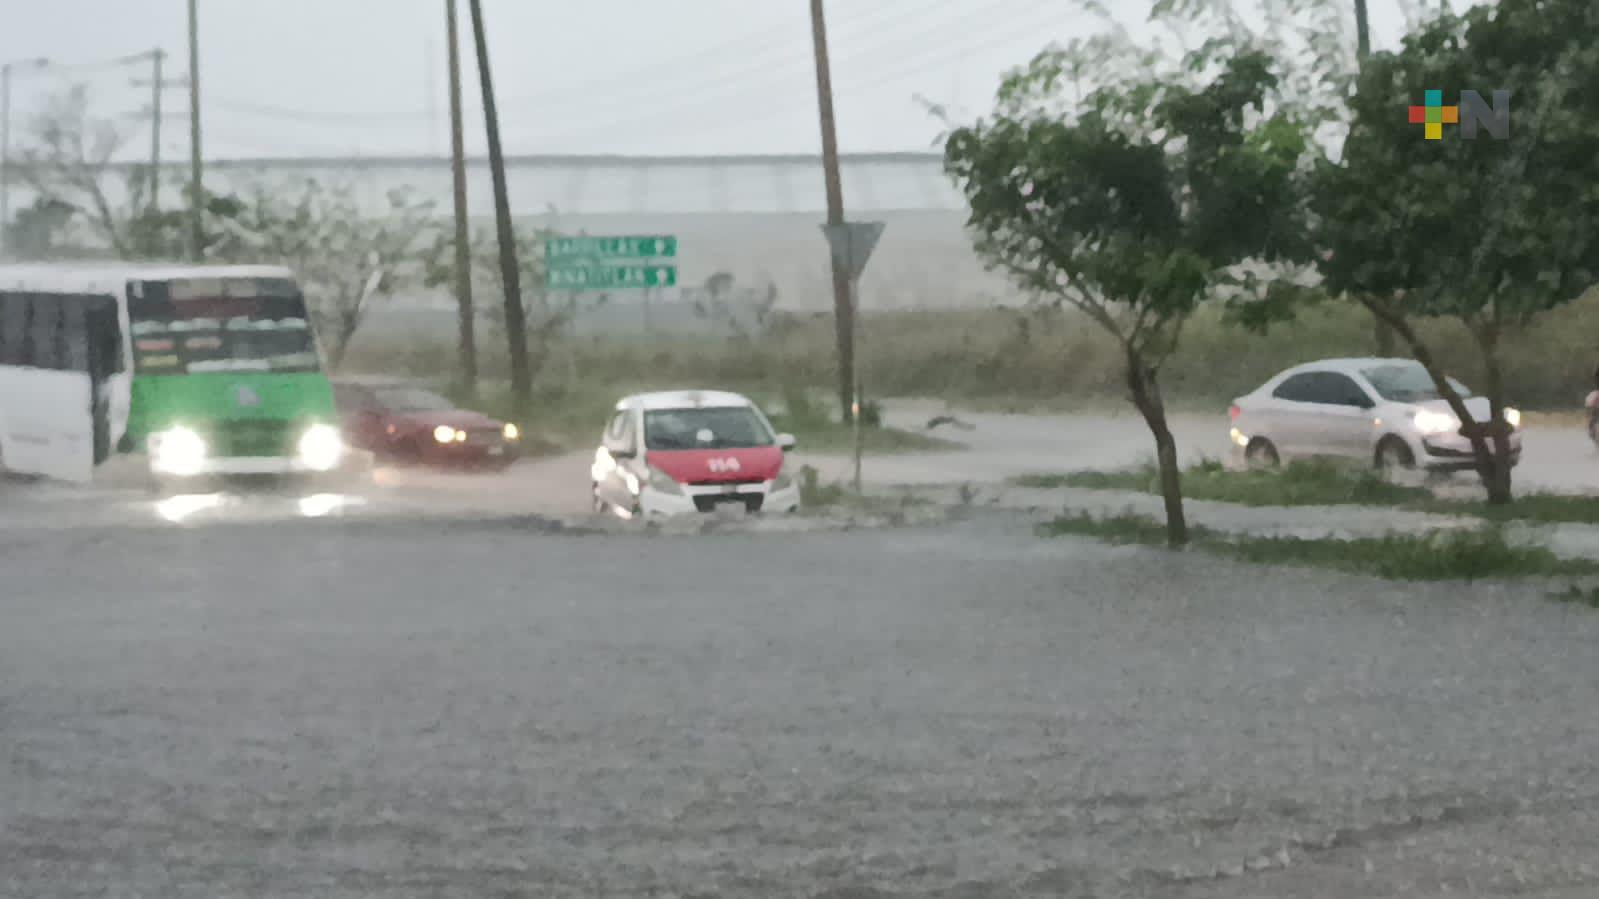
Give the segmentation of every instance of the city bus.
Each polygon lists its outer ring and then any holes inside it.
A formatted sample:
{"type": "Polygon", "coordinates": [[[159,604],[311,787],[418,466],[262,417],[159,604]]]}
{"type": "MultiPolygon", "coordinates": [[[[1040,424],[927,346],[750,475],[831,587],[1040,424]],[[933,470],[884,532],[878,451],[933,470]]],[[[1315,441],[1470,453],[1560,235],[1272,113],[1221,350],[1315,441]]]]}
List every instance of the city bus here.
{"type": "Polygon", "coordinates": [[[169,484],[212,475],[311,474],[338,469],[344,456],[333,398],[302,292],[289,269],[264,266],[161,266],[93,264],[0,265],[0,470],[84,483],[113,452],[143,454],[154,481],[169,484]]]}

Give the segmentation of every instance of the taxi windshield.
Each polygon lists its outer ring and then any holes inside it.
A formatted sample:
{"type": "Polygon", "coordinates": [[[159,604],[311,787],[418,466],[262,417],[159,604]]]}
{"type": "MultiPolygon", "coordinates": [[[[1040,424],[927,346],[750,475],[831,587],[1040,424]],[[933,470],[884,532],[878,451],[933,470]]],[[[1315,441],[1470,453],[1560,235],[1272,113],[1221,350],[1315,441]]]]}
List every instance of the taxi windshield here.
{"type": "Polygon", "coordinates": [[[760,416],[748,407],[713,407],[658,410],[647,411],[644,416],[646,448],[653,450],[685,450],[747,448],[775,445],[775,437],[760,416]]]}

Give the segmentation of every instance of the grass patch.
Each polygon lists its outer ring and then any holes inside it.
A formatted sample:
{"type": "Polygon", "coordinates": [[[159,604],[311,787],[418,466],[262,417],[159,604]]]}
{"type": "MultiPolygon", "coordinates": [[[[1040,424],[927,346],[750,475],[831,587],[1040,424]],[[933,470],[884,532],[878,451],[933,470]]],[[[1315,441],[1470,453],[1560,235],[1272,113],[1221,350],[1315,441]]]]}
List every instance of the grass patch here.
{"type": "MultiPolygon", "coordinates": [[[[1437,499],[1428,488],[1390,483],[1373,469],[1319,460],[1294,460],[1276,469],[1232,471],[1210,460],[1184,470],[1182,486],[1185,499],[1208,500],[1251,506],[1365,505],[1457,516],[1474,516],[1490,522],[1570,523],[1599,525],[1599,496],[1529,492],[1502,506],[1492,506],[1483,501],[1437,499]]],[[[1158,472],[1152,464],[1136,469],[1024,475],[1011,480],[1017,486],[1046,489],[1068,487],[1160,493],[1158,472]]]]}
{"type": "Polygon", "coordinates": [[[1551,599],[1560,602],[1584,606],[1593,609],[1599,610],[1599,587],[1584,588],[1574,584],[1565,591],[1550,594],[1551,599]]]}
{"type": "MultiPolygon", "coordinates": [[[[1191,546],[1197,550],[1257,564],[1316,568],[1374,575],[1387,579],[1423,581],[1582,575],[1599,573],[1599,560],[1563,559],[1544,547],[1510,544],[1498,529],[1444,530],[1420,534],[1397,534],[1368,538],[1327,538],[1317,539],[1230,535],[1199,527],[1190,527],[1191,546]]],[[[1117,544],[1166,545],[1164,523],[1132,513],[1101,517],[1078,513],[1057,518],[1039,529],[1047,536],[1086,536],[1117,544]]]]}
{"type": "MultiPolygon", "coordinates": [[[[1167,541],[1166,528],[1164,524],[1147,517],[1131,513],[1098,517],[1082,512],[1059,517],[1041,526],[1040,533],[1046,536],[1086,536],[1117,544],[1165,545],[1167,541]]],[[[1206,538],[1209,534],[1201,529],[1190,527],[1190,537],[1197,542],[1206,538]]]]}
{"type": "Polygon", "coordinates": [[[1416,506],[1420,510],[1452,515],[1473,515],[1494,522],[1516,521],[1552,524],[1564,523],[1585,524],[1599,524],[1599,497],[1584,495],[1540,493],[1530,493],[1514,498],[1508,505],[1494,506],[1481,502],[1450,500],[1429,500],[1416,506]]]}
{"type": "MultiPolygon", "coordinates": [[[[1204,461],[1183,471],[1182,487],[1184,498],[1235,503],[1250,506],[1361,505],[1389,506],[1430,501],[1433,495],[1424,488],[1391,484],[1373,470],[1353,468],[1319,460],[1294,460],[1277,469],[1231,471],[1215,460],[1204,461]]],[[[1148,464],[1142,468],[1116,471],[1085,471],[1054,475],[1027,475],[1013,480],[1018,486],[1039,488],[1062,487],[1137,491],[1155,494],[1160,492],[1158,468],[1148,464]]]]}

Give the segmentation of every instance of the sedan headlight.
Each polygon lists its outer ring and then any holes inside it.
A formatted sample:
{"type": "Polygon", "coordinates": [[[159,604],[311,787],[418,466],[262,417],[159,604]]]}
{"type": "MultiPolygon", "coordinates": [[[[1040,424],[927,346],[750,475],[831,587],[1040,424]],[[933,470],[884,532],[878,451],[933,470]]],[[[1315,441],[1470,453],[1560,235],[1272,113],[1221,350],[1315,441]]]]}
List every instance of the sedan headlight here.
{"type": "Polygon", "coordinates": [[[682,487],[675,479],[658,469],[651,467],[649,471],[649,486],[658,492],[670,495],[677,495],[683,492],[682,487]]]}
{"type": "Polygon", "coordinates": [[[336,428],[325,424],[317,424],[308,428],[299,441],[298,450],[301,462],[313,471],[326,472],[337,468],[342,458],[344,448],[341,436],[336,428]]]}
{"type": "Polygon", "coordinates": [[[200,473],[209,450],[205,442],[194,430],[181,426],[153,435],[150,443],[151,465],[155,471],[180,476],[190,476],[200,473]]]}
{"type": "Polygon", "coordinates": [[[455,441],[457,432],[455,428],[445,425],[436,427],[433,433],[434,439],[441,444],[447,444],[455,441]]]}
{"type": "Polygon", "coordinates": [[[1503,414],[1506,421],[1512,428],[1519,428],[1521,424],[1521,413],[1516,409],[1512,407],[1506,407],[1503,414]]]}
{"type": "Polygon", "coordinates": [[[1421,410],[1414,415],[1414,423],[1417,430],[1424,434],[1441,434],[1461,429],[1460,423],[1453,415],[1431,410],[1421,410]]]}
{"type": "Polygon", "coordinates": [[[514,442],[520,439],[521,433],[517,425],[510,423],[506,423],[503,429],[503,438],[509,442],[514,442]]]}
{"type": "Polygon", "coordinates": [[[785,471],[780,471],[773,481],[770,489],[775,492],[790,489],[793,485],[793,477],[785,471]]]}

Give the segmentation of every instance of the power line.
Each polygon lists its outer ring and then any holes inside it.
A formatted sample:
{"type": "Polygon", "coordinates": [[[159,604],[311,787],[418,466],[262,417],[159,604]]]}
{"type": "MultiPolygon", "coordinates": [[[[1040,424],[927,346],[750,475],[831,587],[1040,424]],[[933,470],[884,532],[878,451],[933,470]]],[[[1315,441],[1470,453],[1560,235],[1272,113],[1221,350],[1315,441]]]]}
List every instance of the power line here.
{"type": "MultiPolygon", "coordinates": [[[[683,55],[596,80],[565,85],[560,88],[509,98],[500,105],[508,107],[554,102],[547,109],[591,105],[590,97],[606,95],[605,87],[618,85],[635,89],[641,84],[653,89],[643,98],[628,96],[630,102],[647,103],[650,93],[660,94],[662,89],[682,91],[682,87],[673,88],[669,80],[663,85],[661,75],[680,73],[685,65],[703,66],[708,58],[725,49],[757,47],[757,51],[773,48],[769,38],[788,36],[793,29],[782,27],[752,33],[683,55]]],[[[335,112],[298,109],[231,98],[213,98],[214,105],[244,113],[311,123],[342,125],[367,125],[381,123],[414,123],[426,120],[429,114],[425,111],[359,112],[335,112]]],[[[845,20],[845,26],[878,25],[881,20],[896,18],[902,10],[925,10],[925,0],[885,0],[869,9],[866,14],[845,20]]],[[[732,74],[717,75],[717,80],[765,70],[769,63],[761,62],[732,74]]]]}
{"type": "MultiPolygon", "coordinates": [[[[1043,19],[1029,18],[1020,21],[1021,27],[1006,28],[991,40],[977,44],[963,43],[957,47],[927,45],[922,52],[905,55],[884,54],[874,49],[868,53],[850,54],[851,57],[887,57],[902,63],[908,59],[922,59],[910,65],[895,66],[885,71],[868,68],[865,73],[868,77],[879,76],[863,85],[867,89],[887,84],[972,53],[1010,44],[1064,18],[1062,9],[1048,11],[1043,19]]],[[[682,117],[702,111],[721,111],[726,109],[729,101],[754,95],[747,81],[734,86],[736,92],[723,96],[696,98],[695,102],[652,109],[638,115],[625,115],[629,126],[682,117]]],[[[607,124],[596,124],[568,131],[554,138],[562,140],[581,140],[614,133],[617,126],[614,118],[607,124]]],[[[722,130],[791,113],[792,107],[773,102],[765,112],[713,127],[722,130]]],[[[960,29],[959,33],[967,38],[993,34],[993,29],[960,29]]],[[[862,84],[849,85],[846,94],[860,92],[862,84]]],[[[1017,25],[1019,20],[1011,19],[999,24],[1017,25]]]]}

